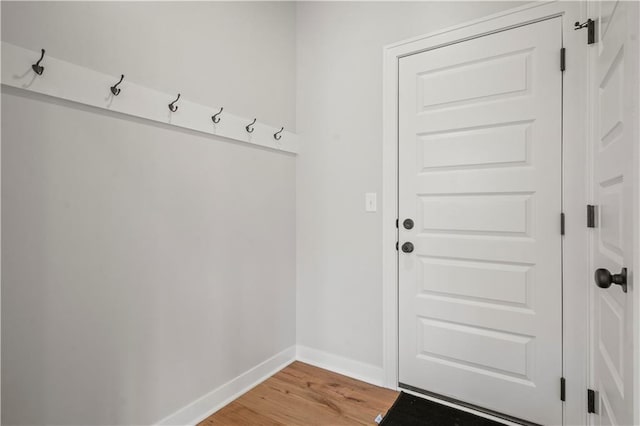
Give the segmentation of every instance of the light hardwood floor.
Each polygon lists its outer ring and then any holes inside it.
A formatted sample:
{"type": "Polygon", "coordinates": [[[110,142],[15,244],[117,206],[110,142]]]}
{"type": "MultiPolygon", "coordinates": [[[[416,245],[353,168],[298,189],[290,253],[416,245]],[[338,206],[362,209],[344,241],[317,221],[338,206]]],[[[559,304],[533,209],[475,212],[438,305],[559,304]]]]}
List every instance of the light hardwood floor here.
{"type": "Polygon", "coordinates": [[[299,362],[295,362],[200,423],[200,426],[223,425],[263,426],[300,425],[375,425],[374,419],[380,413],[384,415],[396,399],[398,392],[378,387],[299,362]]]}

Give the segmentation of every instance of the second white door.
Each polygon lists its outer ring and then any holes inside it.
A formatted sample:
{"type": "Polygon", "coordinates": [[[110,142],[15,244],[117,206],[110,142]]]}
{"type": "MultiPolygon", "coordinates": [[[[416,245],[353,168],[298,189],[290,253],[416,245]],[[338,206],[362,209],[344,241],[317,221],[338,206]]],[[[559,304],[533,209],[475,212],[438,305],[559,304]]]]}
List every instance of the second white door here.
{"type": "Polygon", "coordinates": [[[596,22],[597,43],[589,47],[591,71],[589,80],[591,93],[592,143],[591,191],[595,209],[591,246],[590,270],[594,272],[594,282],[589,284],[592,308],[590,318],[591,367],[590,382],[594,392],[594,406],[590,418],[593,425],[626,425],[639,424],[634,419],[634,403],[639,404],[640,400],[634,390],[634,377],[638,377],[634,364],[634,335],[637,331],[634,319],[634,298],[638,290],[634,288],[634,268],[639,254],[635,242],[638,231],[637,206],[638,182],[637,168],[638,88],[638,6],[636,2],[614,1],[593,1],[588,4],[590,14],[596,22]]]}
{"type": "Polygon", "coordinates": [[[562,73],[560,69],[561,21],[555,18],[401,58],[399,76],[399,380],[405,388],[423,390],[528,421],[543,424],[562,424],[560,384],[562,373],[562,239],[560,230],[562,157],[562,73]]]}

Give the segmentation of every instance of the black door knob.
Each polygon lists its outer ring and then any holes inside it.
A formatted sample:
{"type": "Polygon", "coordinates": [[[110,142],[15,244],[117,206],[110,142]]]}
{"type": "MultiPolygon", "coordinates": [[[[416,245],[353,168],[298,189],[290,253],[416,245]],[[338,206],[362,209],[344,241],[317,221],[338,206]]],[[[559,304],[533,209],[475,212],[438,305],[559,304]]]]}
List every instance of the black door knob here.
{"type": "Polygon", "coordinates": [[[408,218],[403,221],[403,227],[408,230],[412,229],[414,225],[414,224],[413,220],[408,218]]]}
{"type": "Polygon", "coordinates": [[[610,271],[604,268],[600,268],[595,271],[594,278],[597,286],[604,289],[609,288],[612,284],[621,285],[623,292],[627,293],[627,268],[622,268],[620,274],[611,274],[610,271]]]}
{"type": "Polygon", "coordinates": [[[414,245],[410,242],[405,242],[404,244],[403,242],[402,248],[401,246],[403,252],[408,253],[409,253],[413,252],[414,248],[414,245]]]}

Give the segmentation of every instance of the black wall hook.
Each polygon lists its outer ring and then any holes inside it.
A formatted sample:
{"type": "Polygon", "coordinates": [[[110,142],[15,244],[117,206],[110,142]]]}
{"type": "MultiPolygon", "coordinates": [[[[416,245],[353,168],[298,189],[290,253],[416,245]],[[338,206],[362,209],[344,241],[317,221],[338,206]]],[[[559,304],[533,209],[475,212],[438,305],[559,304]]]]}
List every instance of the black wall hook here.
{"type": "Polygon", "coordinates": [[[171,112],[175,112],[178,110],[178,106],[177,105],[173,105],[180,99],[180,94],[178,94],[177,98],[172,102],[168,105],[168,107],[171,112]]]}
{"type": "Polygon", "coordinates": [[[281,132],[282,133],[284,129],[284,127],[281,127],[281,128],[278,132],[274,133],[274,139],[279,140],[282,138],[281,132]]]}
{"type": "Polygon", "coordinates": [[[39,60],[34,64],[32,66],[33,71],[37,74],[40,75],[42,75],[44,70],[44,67],[40,65],[40,63],[43,59],[45,54],[45,49],[41,49],[41,56],[39,60]]]}
{"type": "Polygon", "coordinates": [[[112,85],[110,89],[112,93],[115,96],[119,95],[121,89],[117,87],[117,86],[121,84],[124,78],[124,74],[122,74],[120,79],[113,87],[112,85]]]}
{"type": "Polygon", "coordinates": [[[574,29],[576,30],[584,28],[588,26],[592,21],[593,20],[589,19],[583,23],[581,23],[578,21],[577,20],[574,24],[574,29]]]}
{"type": "Polygon", "coordinates": [[[245,127],[247,132],[250,133],[252,133],[254,130],[253,126],[256,122],[257,119],[255,117],[254,120],[250,124],[245,127]]]}
{"type": "Polygon", "coordinates": [[[212,121],[217,124],[218,123],[220,122],[221,118],[219,116],[223,111],[223,107],[221,107],[219,112],[215,114],[211,117],[212,121]]]}

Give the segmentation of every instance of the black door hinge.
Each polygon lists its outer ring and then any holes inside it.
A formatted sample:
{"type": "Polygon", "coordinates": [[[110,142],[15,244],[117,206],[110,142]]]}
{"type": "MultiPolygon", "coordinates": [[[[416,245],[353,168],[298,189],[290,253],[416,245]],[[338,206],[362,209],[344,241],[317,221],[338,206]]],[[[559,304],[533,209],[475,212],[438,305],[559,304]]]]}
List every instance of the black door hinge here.
{"type": "Polygon", "coordinates": [[[396,251],[400,250],[399,249],[399,243],[397,240],[396,245],[396,251]]]}
{"type": "Polygon", "coordinates": [[[565,214],[562,212],[560,216],[560,229],[561,235],[565,235],[565,214]]]}
{"type": "Polygon", "coordinates": [[[595,228],[595,206],[593,205],[587,205],[587,227],[590,228],[595,228]]]}
{"type": "Polygon", "coordinates": [[[400,227],[399,226],[399,219],[396,219],[395,224],[396,228],[400,227]]]}
{"type": "Polygon", "coordinates": [[[566,50],[563,46],[560,50],[560,69],[561,71],[565,71],[566,67],[566,50]]]}
{"type": "Polygon", "coordinates": [[[587,397],[588,413],[595,413],[595,391],[591,389],[588,389],[587,397]]]}
{"type": "Polygon", "coordinates": [[[565,401],[566,399],[566,381],[564,377],[561,377],[560,380],[560,397],[561,401],[565,401]]]}
{"type": "Polygon", "coordinates": [[[587,28],[587,43],[590,45],[595,43],[595,21],[591,19],[589,19],[583,23],[577,22],[575,22],[574,26],[574,30],[578,30],[580,29],[587,28]]]}

